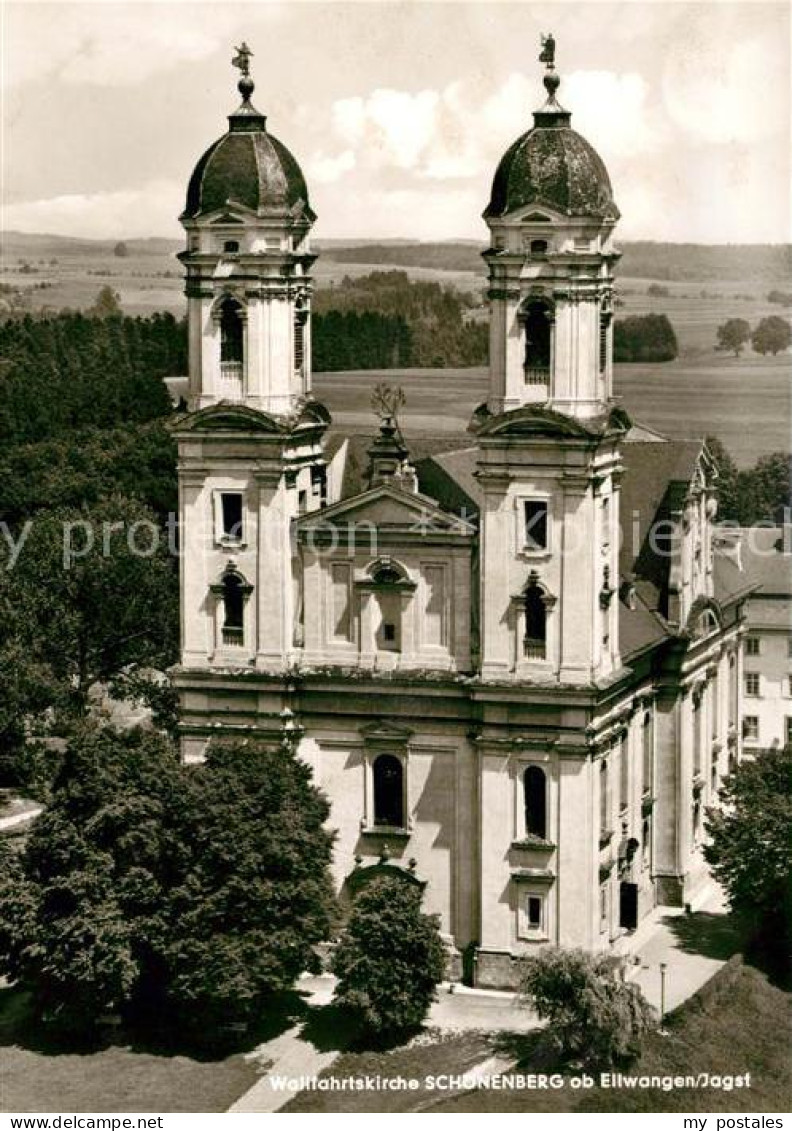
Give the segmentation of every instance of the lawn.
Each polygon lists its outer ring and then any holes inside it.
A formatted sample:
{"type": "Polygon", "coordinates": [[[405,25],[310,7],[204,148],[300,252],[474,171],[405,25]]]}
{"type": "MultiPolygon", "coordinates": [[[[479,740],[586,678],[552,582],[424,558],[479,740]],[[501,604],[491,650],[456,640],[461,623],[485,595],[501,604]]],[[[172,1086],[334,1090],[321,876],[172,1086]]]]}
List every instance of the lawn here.
{"type": "MultiPolygon", "coordinates": [[[[786,1112],[792,1085],[792,1067],[788,1055],[792,1016],[792,996],[772,986],[761,973],[733,958],[703,989],[667,1019],[668,1035],[653,1034],[646,1040],[640,1059],[628,1070],[630,1075],[665,1077],[698,1073],[750,1075],[750,1087],[732,1090],[686,1089],[573,1089],[566,1078],[560,1089],[476,1090],[453,1093],[428,1090],[424,1082],[416,1091],[306,1091],[297,1095],[283,1110],[287,1112],[322,1111],[357,1112],[624,1112],[786,1112]]],[[[517,1065],[492,1071],[534,1074],[553,1072],[552,1054],[541,1034],[533,1032],[520,1037],[470,1034],[431,1044],[404,1047],[382,1054],[344,1054],[322,1076],[337,1078],[365,1075],[424,1079],[444,1073],[461,1074],[495,1055],[517,1065]]]]}
{"type": "Polygon", "coordinates": [[[253,1061],[238,1055],[209,1059],[136,1047],[122,1043],[76,1050],[73,1043],[60,1045],[32,1021],[25,995],[13,989],[0,990],[0,1112],[223,1112],[256,1081],[260,1070],[253,1061]]]}

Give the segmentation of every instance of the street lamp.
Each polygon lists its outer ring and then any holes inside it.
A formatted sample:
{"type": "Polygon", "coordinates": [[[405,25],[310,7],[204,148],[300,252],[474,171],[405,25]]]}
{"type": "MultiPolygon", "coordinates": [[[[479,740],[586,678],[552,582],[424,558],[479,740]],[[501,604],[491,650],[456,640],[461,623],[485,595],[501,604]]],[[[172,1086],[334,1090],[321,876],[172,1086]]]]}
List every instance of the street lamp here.
{"type": "Polygon", "coordinates": [[[666,979],[667,963],[662,962],[659,964],[660,976],[660,1027],[659,1032],[664,1035],[667,1032],[664,1025],[665,1021],[665,999],[666,979]]]}

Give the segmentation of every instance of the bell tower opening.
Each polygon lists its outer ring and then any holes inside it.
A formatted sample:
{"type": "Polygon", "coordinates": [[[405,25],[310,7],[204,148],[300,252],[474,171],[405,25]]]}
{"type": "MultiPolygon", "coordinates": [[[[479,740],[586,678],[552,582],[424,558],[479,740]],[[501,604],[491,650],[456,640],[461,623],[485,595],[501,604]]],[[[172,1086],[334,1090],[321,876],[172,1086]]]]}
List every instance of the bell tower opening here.
{"type": "Polygon", "coordinates": [[[528,304],[523,321],[525,383],[535,385],[547,385],[550,379],[552,324],[552,312],[548,303],[541,301],[533,301],[528,304]]]}
{"type": "Polygon", "coordinates": [[[220,310],[220,347],[221,375],[224,382],[242,385],[244,369],[244,325],[241,305],[230,296],[223,300],[220,310]]]}

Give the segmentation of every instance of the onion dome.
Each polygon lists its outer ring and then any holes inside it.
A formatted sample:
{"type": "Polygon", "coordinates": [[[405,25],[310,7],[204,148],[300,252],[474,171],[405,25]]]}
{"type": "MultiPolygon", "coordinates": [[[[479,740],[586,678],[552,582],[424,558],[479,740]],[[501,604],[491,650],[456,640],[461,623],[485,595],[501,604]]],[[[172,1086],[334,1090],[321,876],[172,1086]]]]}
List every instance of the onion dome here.
{"type": "Polygon", "coordinates": [[[286,146],[266,130],[266,117],[253,106],[251,100],[254,84],[249,75],[250,49],[243,43],[232,63],[243,72],[238,84],[243,103],[229,117],[229,130],[206,151],[196,165],[188,185],[186,204],[182,219],[192,219],[237,204],[256,212],[287,211],[310,222],[316,218],[310,207],[305,179],[298,163],[286,146]]]}
{"type": "Polygon", "coordinates": [[[485,218],[502,216],[527,205],[546,206],[553,211],[572,216],[584,216],[616,220],[619,216],[607,170],[601,158],[585,138],[571,128],[571,115],[555,99],[560,80],[554,68],[554,39],[550,36],[543,38],[543,51],[539,58],[549,67],[543,80],[548,96],[546,103],[534,113],[534,126],[514,142],[501,159],[494,177],[490,201],[484,213],[485,218]]]}

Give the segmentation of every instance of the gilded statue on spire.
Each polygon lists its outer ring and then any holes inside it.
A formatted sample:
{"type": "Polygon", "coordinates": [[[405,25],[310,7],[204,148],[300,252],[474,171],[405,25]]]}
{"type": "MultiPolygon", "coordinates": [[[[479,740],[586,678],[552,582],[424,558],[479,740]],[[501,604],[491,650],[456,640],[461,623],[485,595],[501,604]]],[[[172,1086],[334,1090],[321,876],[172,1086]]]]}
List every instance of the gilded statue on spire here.
{"type": "Polygon", "coordinates": [[[254,54],[243,40],[241,46],[235,48],[236,54],[232,60],[232,65],[240,70],[243,77],[249,77],[250,69],[250,58],[254,54]]]}
{"type": "Polygon", "coordinates": [[[555,47],[555,40],[551,32],[541,36],[541,42],[542,50],[539,57],[539,61],[545,63],[549,67],[554,67],[555,47]]]}

